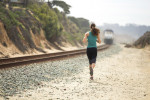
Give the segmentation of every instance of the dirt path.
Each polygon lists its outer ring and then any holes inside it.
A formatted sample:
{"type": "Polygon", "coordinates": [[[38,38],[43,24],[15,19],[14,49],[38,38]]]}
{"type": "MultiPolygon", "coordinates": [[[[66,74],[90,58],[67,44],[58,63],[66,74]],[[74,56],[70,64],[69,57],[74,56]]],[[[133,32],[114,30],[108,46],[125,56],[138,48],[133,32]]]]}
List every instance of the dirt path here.
{"type": "Polygon", "coordinates": [[[28,91],[22,93],[22,95],[17,95],[10,98],[10,100],[63,100],[150,100],[150,51],[142,49],[129,48],[125,48],[121,46],[122,50],[117,54],[107,57],[102,58],[104,59],[99,59],[97,62],[96,67],[94,70],[94,81],[90,81],[89,78],[89,71],[88,67],[85,67],[85,68],[81,73],[72,75],[73,76],[68,77],[64,77],[57,79],[54,80],[50,82],[44,82],[41,84],[43,85],[38,88],[34,90],[26,90],[28,91]]]}
{"type": "Polygon", "coordinates": [[[106,92],[101,96],[107,100],[146,100],[150,100],[150,72],[150,51],[148,51],[141,49],[127,48],[121,47],[124,49],[117,55],[115,55],[111,57],[101,60],[97,63],[98,67],[94,69],[96,70],[100,70],[100,72],[96,72],[95,70],[96,81],[101,83],[103,88],[104,88],[106,92]]]}

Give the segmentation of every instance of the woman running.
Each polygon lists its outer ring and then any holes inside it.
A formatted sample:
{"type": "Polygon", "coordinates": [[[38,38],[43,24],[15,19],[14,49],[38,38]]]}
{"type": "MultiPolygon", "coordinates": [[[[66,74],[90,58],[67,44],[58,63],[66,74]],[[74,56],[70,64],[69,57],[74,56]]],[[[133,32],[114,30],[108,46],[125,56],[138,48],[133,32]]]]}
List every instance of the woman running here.
{"type": "Polygon", "coordinates": [[[84,38],[83,39],[84,44],[88,39],[88,44],[87,49],[86,53],[87,51],[87,56],[89,60],[89,64],[90,74],[90,79],[93,80],[93,69],[95,66],[97,54],[97,49],[96,40],[100,45],[101,42],[99,32],[100,34],[100,30],[96,28],[96,26],[93,22],[90,27],[91,29],[92,30],[86,33],[85,34],[84,38]]]}

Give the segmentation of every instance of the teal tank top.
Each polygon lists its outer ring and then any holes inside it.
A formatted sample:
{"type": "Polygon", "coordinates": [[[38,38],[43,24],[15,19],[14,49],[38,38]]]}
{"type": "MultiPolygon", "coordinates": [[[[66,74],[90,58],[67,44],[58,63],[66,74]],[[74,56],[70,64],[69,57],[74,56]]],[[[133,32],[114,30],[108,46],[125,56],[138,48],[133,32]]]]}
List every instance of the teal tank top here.
{"type": "Polygon", "coordinates": [[[88,39],[88,44],[87,48],[96,47],[97,48],[96,42],[97,38],[97,37],[93,35],[91,31],[90,30],[89,35],[87,39],[88,39]]]}

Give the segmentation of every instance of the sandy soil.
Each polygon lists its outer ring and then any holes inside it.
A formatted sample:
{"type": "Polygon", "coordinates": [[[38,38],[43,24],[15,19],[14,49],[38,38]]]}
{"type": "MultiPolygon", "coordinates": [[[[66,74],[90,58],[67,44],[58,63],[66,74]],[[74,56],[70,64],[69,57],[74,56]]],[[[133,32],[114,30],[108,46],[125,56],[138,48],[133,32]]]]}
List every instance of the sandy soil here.
{"type": "MultiPolygon", "coordinates": [[[[0,54],[0,58],[2,58],[6,57],[7,59],[7,57],[11,58],[16,57],[28,56],[35,55],[43,54],[43,53],[38,51],[34,49],[30,50],[25,54],[22,53],[13,45],[8,48],[4,47],[1,45],[0,46],[0,51],[1,49],[0,54]]],[[[62,50],[55,49],[55,48],[51,46],[51,49],[48,49],[44,48],[43,50],[47,53],[53,53],[65,51],[74,50],[79,49],[79,47],[75,46],[71,46],[71,45],[66,43],[64,47],[60,46],[59,46],[62,50]]],[[[85,48],[84,46],[83,48],[85,48]]]]}
{"type": "Polygon", "coordinates": [[[85,68],[80,74],[76,75],[76,74],[70,77],[69,76],[62,79],[57,79],[50,82],[43,82],[41,87],[34,90],[26,90],[28,91],[22,93],[22,95],[16,95],[10,98],[10,100],[150,100],[150,51],[146,49],[125,48],[124,46],[121,46],[122,50],[117,54],[107,57],[104,58],[97,61],[96,66],[94,70],[94,79],[93,81],[89,80],[89,71],[88,67],[85,67],[85,68]]]}
{"type": "MultiPolygon", "coordinates": [[[[16,57],[29,56],[43,54],[43,53],[38,51],[34,49],[30,50],[27,52],[26,53],[26,54],[21,53],[14,45],[9,46],[9,48],[3,47],[0,43],[0,58],[6,58],[4,57],[8,58],[6,57],[11,58],[16,57]]],[[[56,45],[60,48],[62,49],[60,50],[55,48],[51,46],[51,49],[44,48],[43,50],[47,53],[53,53],[65,51],[75,50],[79,49],[86,48],[86,44],[85,46],[83,46],[79,44],[78,45],[80,46],[76,47],[78,46],[72,46],[71,44],[67,43],[63,43],[64,46],[56,45]]],[[[98,43],[97,46],[100,46],[98,43]]],[[[101,45],[104,44],[103,42],[101,45]]]]}

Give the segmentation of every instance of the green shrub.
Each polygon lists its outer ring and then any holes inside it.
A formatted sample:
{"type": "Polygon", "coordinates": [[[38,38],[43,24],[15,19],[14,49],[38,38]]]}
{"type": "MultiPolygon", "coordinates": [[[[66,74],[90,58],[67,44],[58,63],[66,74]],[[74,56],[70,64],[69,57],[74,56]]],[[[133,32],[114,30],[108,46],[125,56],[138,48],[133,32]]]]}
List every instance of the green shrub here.
{"type": "Polygon", "coordinates": [[[8,28],[8,30],[13,26],[20,26],[25,29],[25,28],[22,23],[21,23],[17,20],[20,16],[14,12],[13,12],[10,10],[8,10],[1,6],[0,9],[0,18],[5,25],[7,30],[8,28]]]}
{"type": "Polygon", "coordinates": [[[63,36],[66,40],[67,41],[71,44],[73,45],[77,45],[75,44],[78,42],[81,44],[84,44],[82,43],[83,35],[84,34],[78,33],[70,34],[66,32],[63,32],[63,36]]]}
{"type": "Polygon", "coordinates": [[[25,38],[19,33],[18,32],[18,36],[21,40],[25,40],[25,38]]]}
{"type": "Polygon", "coordinates": [[[50,9],[48,5],[46,4],[38,5],[40,4],[32,4],[34,5],[30,5],[29,8],[35,15],[34,17],[37,19],[39,19],[43,26],[44,31],[45,29],[46,38],[49,40],[51,40],[52,37],[59,36],[61,31],[63,30],[63,26],[62,25],[59,21],[57,16],[54,10],[50,9]],[[39,18],[36,18],[37,17],[39,18]]]}

